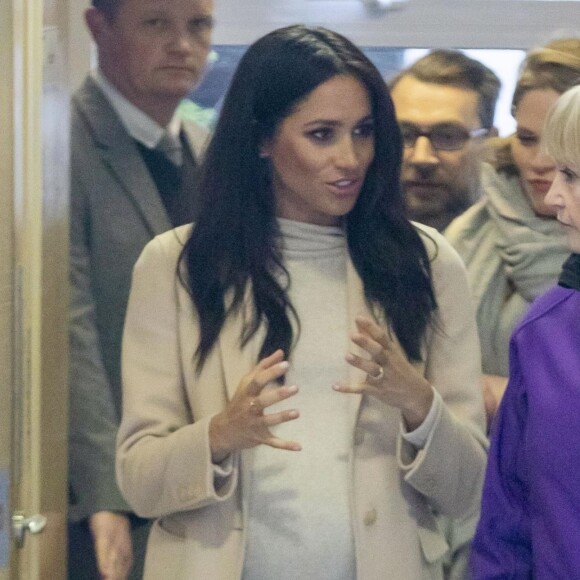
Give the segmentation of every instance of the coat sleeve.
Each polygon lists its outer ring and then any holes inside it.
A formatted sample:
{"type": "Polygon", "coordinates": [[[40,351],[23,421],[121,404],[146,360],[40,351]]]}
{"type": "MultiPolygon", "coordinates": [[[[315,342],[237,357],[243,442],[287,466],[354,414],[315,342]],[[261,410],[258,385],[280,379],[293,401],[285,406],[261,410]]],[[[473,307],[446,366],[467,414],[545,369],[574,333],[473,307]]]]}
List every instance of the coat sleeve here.
{"type": "MultiPolygon", "coordinates": [[[[164,236],[159,236],[147,245],[135,266],[124,331],[122,355],[123,389],[123,415],[118,437],[117,476],[121,490],[137,514],[146,517],[156,517],[196,509],[231,498],[237,485],[237,456],[223,469],[212,464],[209,440],[209,425],[211,416],[193,417],[182,370],[184,364],[195,364],[192,360],[182,361],[179,340],[179,321],[180,307],[178,299],[180,281],[177,275],[177,265],[180,253],[172,231],[164,236]]],[[[219,380],[215,380],[215,388],[219,388],[219,380]]]]}
{"type": "Polygon", "coordinates": [[[486,462],[487,439],[484,434],[485,422],[481,382],[480,351],[474,311],[467,282],[465,267],[456,253],[442,236],[433,230],[429,230],[427,243],[436,246],[432,267],[434,287],[438,306],[434,325],[427,338],[425,353],[425,376],[442,397],[443,403],[439,409],[437,419],[424,447],[418,450],[400,436],[398,443],[398,459],[406,481],[426,498],[434,511],[440,515],[452,518],[465,518],[478,512],[486,462]]]}
{"type": "Polygon", "coordinates": [[[487,580],[508,578],[527,579],[532,577],[532,553],[529,515],[526,507],[529,495],[528,480],[524,458],[524,438],[527,414],[526,392],[518,358],[517,343],[512,339],[510,357],[510,380],[500,408],[492,434],[492,442],[483,493],[481,516],[473,544],[471,562],[472,580],[487,580]]]}
{"type": "Polygon", "coordinates": [[[70,357],[69,380],[69,457],[70,517],[74,520],[80,520],[100,510],[128,511],[128,506],[122,497],[115,481],[115,442],[118,425],[118,418],[109,379],[103,363],[91,279],[90,214],[87,178],[91,173],[91,164],[96,161],[85,151],[92,141],[85,130],[77,112],[73,108],[71,143],[71,184],[69,349],[70,357]]]}

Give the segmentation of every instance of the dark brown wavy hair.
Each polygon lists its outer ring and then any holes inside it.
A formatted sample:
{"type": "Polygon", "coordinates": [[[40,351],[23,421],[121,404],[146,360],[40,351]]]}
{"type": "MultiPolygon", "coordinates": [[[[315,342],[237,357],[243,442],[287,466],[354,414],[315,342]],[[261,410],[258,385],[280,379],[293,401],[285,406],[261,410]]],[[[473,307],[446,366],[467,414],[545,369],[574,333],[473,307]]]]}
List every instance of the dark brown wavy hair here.
{"type": "Polygon", "coordinates": [[[253,311],[239,340],[242,347],[263,324],[266,332],[260,358],[281,347],[288,357],[294,340],[291,317],[296,315],[286,293],[288,276],[277,240],[278,231],[269,162],[258,155],[264,140],[273,136],[283,119],[318,86],[337,75],[351,75],[362,83],[370,97],[375,128],[375,154],[356,205],[345,219],[348,249],[353,263],[363,282],[365,295],[369,303],[382,310],[410,359],[420,359],[422,338],[436,306],[428,255],[418,232],[405,218],[399,180],[402,151],[400,134],[388,90],[378,70],[360,50],[344,37],[327,29],[297,25],[275,30],[254,43],[243,56],[224,101],[220,116],[203,163],[200,186],[201,209],[198,221],[182,253],[186,273],[183,277],[199,316],[200,339],[196,355],[199,371],[216,342],[227,316],[241,306],[249,288],[251,292],[253,311]]]}

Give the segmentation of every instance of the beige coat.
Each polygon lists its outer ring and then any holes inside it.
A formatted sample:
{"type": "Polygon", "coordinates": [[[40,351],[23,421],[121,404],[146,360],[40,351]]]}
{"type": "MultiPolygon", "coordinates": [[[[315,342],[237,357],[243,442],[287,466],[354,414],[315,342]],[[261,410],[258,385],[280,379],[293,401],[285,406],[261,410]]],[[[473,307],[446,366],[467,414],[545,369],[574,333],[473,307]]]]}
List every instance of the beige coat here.
{"type": "MultiPolygon", "coordinates": [[[[211,462],[208,431],[210,417],[222,410],[237,389],[240,379],[255,365],[262,336],[256,336],[241,352],[239,342],[243,313],[229,318],[199,377],[194,373],[193,356],[198,340],[198,321],[189,296],[176,278],[176,262],[189,231],[184,227],[157,237],[145,249],[135,268],[123,343],[123,417],[118,440],[117,469],[119,485],[131,507],[142,516],[156,518],[148,546],[145,579],[240,580],[243,565],[247,511],[244,489],[252,478],[251,454],[240,453],[234,457],[232,473],[220,478],[211,462]]],[[[425,362],[419,367],[445,400],[425,448],[417,452],[400,437],[400,412],[377,401],[351,395],[353,433],[351,502],[358,580],[405,579],[414,580],[443,578],[443,561],[449,549],[441,528],[442,517],[461,518],[477,515],[486,458],[477,333],[464,268],[449,244],[434,230],[429,228],[427,244],[434,256],[432,264],[439,311],[438,329],[430,332],[425,344],[425,362]]],[[[348,268],[349,314],[354,326],[355,314],[368,312],[364,302],[361,283],[351,263],[348,268]]],[[[363,380],[360,371],[352,369],[351,381],[363,380]]]]}

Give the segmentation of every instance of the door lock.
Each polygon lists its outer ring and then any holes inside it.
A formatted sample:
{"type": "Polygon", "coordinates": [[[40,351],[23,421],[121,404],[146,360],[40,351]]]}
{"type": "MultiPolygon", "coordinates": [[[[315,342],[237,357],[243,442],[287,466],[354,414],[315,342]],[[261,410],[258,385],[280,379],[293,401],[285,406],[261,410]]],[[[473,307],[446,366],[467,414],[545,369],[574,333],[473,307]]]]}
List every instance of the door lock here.
{"type": "Polygon", "coordinates": [[[47,521],[46,517],[40,514],[38,514],[27,517],[22,513],[18,512],[12,516],[12,530],[17,548],[23,548],[27,532],[34,534],[38,534],[45,528],[47,521]]]}

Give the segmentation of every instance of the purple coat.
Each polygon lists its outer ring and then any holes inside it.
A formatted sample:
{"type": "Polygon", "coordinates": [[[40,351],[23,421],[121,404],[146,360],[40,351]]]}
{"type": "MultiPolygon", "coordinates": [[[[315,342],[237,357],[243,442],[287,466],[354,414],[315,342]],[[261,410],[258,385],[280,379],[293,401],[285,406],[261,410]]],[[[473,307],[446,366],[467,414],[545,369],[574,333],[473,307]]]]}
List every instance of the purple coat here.
{"type": "Polygon", "coordinates": [[[471,562],[473,580],[492,579],[580,579],[580,291],[556,287],[537,300],[514,332],[510,347],[510,380],[494,427],[482,503],[482,513],[474,541],[471,562]]]}

